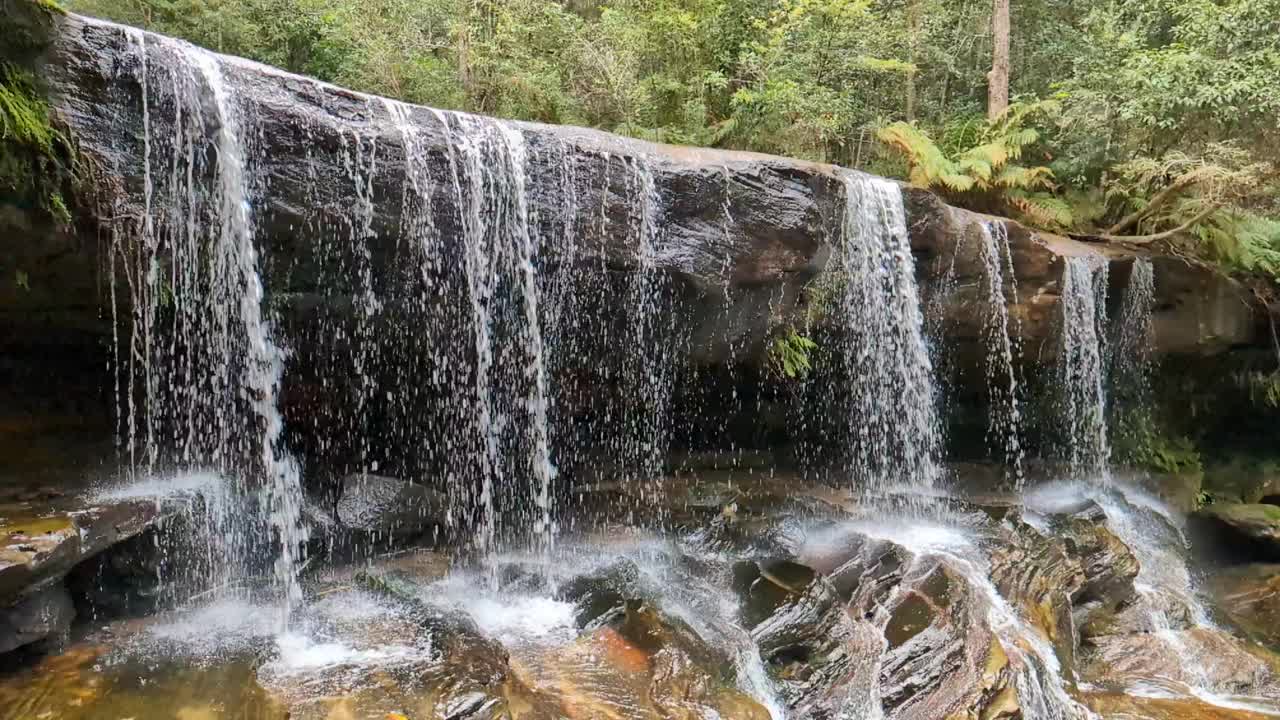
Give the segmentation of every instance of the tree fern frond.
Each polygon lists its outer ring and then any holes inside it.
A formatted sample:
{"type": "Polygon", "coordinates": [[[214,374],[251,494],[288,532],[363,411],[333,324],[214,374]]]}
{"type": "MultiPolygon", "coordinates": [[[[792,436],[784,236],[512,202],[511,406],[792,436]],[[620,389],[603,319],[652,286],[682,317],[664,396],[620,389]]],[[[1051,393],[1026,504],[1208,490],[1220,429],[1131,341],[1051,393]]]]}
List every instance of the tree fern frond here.
{"type": "Polygon", "coordinates": [[[1027,167],[1019,165],[1006,165],[995,179],[993,184],[998,187],[1025,190],[1033,190],[1048,189],[1053,187],[1053,173],[1051,169],[1042,166],[1032,167],[1027,167]]]}
{"type": "Polygon", "coordinates": [[[877,138],[889,147],[898,151],[904,156],[910,168],[910,182],[917,187],[928,188],[940,182],[945,182],[945,178],[959,174],[956,167],[942,152],[930,138],[914,126],[903,122],[898,122],[880,129],[877,133],[877,138]]]}
{"type": "Polygon", "coordinates": [[[1051,228],[1068,228],[1074,224],[1075,218],[1071,205],[1061,198],[1042,192],[1027,192],[1015,190],[1009,193],[1009,202],[1034,225],[1051,228]]]}

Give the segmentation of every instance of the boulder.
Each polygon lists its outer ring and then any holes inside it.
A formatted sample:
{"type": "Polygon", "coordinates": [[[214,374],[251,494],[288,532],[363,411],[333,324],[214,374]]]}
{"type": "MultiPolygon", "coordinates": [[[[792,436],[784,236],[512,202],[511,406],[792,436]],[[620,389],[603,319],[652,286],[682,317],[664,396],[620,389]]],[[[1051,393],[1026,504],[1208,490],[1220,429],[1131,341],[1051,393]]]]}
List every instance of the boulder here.
{"type": "Polygon", "coordinates": [[[39,641],[65,634],[69,630],[76,613],[72,598],[61,582],[53,582],[30,591],[8,608],[0,609],[0,655],[39,641]]]}
{"type": "Polygon", "coordinates": [[[65,510],[43,513],[28,506],[11,506],[0,508],[0,608],[8,604],[28,589],[40,583],[63,576],[79,563],[118,543],[140,534],[154,523],[161,513],[155,502],[129,502],[91,507],[83,510],[65,510]]]}
{"type": "Polygon", "coordinates": [[[424,486],[389,477],[370,474],[350,474],[342,480],[342,493],[337,503],[335,512],[338,522],[347,529],[398,536],[420,535],[445,522],[450,508],[448,497],[443,493],[424,486]]]}
{"type": "Polygon", "coordinates": [[[1200,509],[1193,516],[1201,525],[1217,535],[1222,541],[1223,548],[1230,556],[1240,559],[1249,559],[1253,557],[1280,560],[1280,506],[1261,504],[1254,505],[1230,503],[1216,503],[1200,509]]]}
{"type": "MultiPolygon", "coordinates": [[[[0,506],[0,654],[66,631],[77,614],[67,583],[74,589],[84,585],[68,580],[68,576],[91,565],[109,550],[138,537],[154,525],[163,514],[155,502],[128,502],[91,507],[80,510],[36,510],[30,503],[0,506]]],[[[66,499],[62,506],[74,507],[74,499],[66,499]]]]}

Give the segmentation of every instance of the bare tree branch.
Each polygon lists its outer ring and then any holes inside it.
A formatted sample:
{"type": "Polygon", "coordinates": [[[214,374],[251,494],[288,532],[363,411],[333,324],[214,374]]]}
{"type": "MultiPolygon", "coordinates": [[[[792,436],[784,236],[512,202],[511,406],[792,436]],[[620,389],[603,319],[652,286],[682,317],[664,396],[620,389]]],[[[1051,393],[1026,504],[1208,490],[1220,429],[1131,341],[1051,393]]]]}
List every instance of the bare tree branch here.
{"type": "Polygon", "coordinates": [[[1223,206],[1219,203],[1210,205],[1188,221],[1175,228],[1158,233],[1147,235],[1128,236],[1105,234],[1094,236],[1099,239],[1112,242],[1118,242],[1136,245],[1143,245],[1171,238],[1190,229],[1207,218],[1223,206]]]}

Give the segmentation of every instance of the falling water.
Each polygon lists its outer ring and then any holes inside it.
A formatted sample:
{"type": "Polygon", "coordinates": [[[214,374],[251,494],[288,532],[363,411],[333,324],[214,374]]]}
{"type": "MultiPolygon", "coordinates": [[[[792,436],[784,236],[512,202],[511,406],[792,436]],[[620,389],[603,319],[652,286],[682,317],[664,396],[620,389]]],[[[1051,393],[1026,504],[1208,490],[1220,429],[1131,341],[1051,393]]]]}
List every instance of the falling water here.
{"type": "Polygon", "coordinates": [[[1107,478],[1110,453],[1108,438],[1105,387],[1105,317],[1107,274],[1107,263],[1084,257],[1072,257],[1067,260],[1063,276],[1061,297],[1062,315],[1061,345],[1058,363],[1061,420],[1064,424],[1065,455],[1073,475],[1107,478]]]}
{"type": "Polygon", "coordinates": [[[245,563],[248,538],[258,537],[279,547],[273,576],[285,599],[285,613],[301,597],[295,570],[307,533],[300,520],[302,495],[297,465],[284,447],[278,395],[285,355],[272,341],[271,325],[263,313],[264,290],[258,272],[249,171],[240,114],[224,82],[219,58],[182,42],[164,40],[149,46],[137,31],[125,30],[136,55],[143,116],[141,166],[143,178],[142,216],[135,236],[117,232],[112,262],[123,274],[133,312],[129,341],[129,365],[117,367],[125,376],[124,399],[130,467],[137,478],[155,473],[162,462],[193,469],[210,468],[235,478],[241,492],[256,500],[263,516],[238,519],[213,539],[228,547],[227,555],[245,563]],[[254,528],[255,520],[265,520],[268,530],[254,528]]]}
{"type": "Polygon", "coordinates": [[[989,397],[988,442],[998,448],[1018,487],[1024,482],[1019,383],[1014,363],[1018,352],[1016,344],[1017,328],[1012,329],[1005,287],[1007,266],[1008,283],[1014,288],[1012,301],[1016,304],[1016,279],[1013,275],[1007,227],[1004,222],[981,222],[982,245],[980,249],[988,301],[984,324],[987,348],[986,381],[989,397]]]}
{"type": "Polygon", "coordinates": [[[1109,372],[1112,434],[1119,436],[1144,430],[1151,420],[1150,413],[1152,342],[1152,316],[1155,293],[1153,266],[1148,258],[1135,258],[1128,283],[1121,300],[1112,335],[1109,372]]]}
{"type": "MultiPolygon", "coordinates": [[[[471,305],[475,363],[473,372],[476,432],[482,437],[481,478],[477,502],[482,516],[476,532],[476,546],[487,552],[492,551],[499,528],[500,493],[511,474],[531,491],[534,516],[527,525],[549,542],[553,533],[551,485],[555,471],[550,458],[546,367],[538,306],[538,291],[526,188],[526,149],[522,133],[505,124],[464,114],[438,114],[448,136],[450,175],[459,212],[464,250],[464,267],[471,305]],[[515,335],[517,351],[495,344],[495,331],[501,327],[507,292],[504,284],[513,284],[521,318],[510,331],[515,335]],[[508,427],[515,427],[525,447],[523,459],[510,468],[504,460],[504,440],[508,427]],[[523,387],[523,394],[503,400],[502,392],[518,392],[523,387]],[[510,381],[497,385],[494,378],[510,381]]],[[[527,503],[518,498],[508,504],[513,515],[528,512],[527,503]]]]}
{"type": "Polygon", "coordinates": [[[844,368],[853,385],[853,405],[848,432],[854,447],[853,475],[871,487],[900,483],[931,488],[942,475],[937,461],[941,447],[941,432],[936,407],[936,393],[915,278],[914,260],[909,242],[900,188],[890,181],[850,172],[842,174],[846,197],[840,267],[846,282],[842,311],[848,337],[844,368]]]}
{"type": "Polygon", "coordinates": [[[652,169],[644,156],[637,156],[629,161],[628,192],[634,212],[628,231],[635,243],[638,270],[630,281],[626,304],[628,315],[624,348],[630,348],[622,358],[623,411],[621,415],[622,446],[620,456],[624,466],[624,474],[633,480],[646,481],[659,477],[665,464],[668,429],[667,409],[672,392],[673,342],[668,331],[669,309],[666,305],[667,286],[657,266],[660,232],[660,202],[652,169]]]}

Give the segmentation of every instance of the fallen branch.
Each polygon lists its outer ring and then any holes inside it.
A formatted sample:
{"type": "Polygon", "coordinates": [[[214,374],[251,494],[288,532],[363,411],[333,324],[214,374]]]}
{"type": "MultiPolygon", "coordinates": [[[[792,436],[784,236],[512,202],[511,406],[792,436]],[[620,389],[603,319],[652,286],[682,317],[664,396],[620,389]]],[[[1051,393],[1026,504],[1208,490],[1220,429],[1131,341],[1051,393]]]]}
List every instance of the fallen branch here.
{"type": "Polygon", "coordinates": [[[1180,192],[1199,181],[1192,175],[1188,173],[1156,194],[1147,205],[1123,218],[1107,230],[1107,234],[1116,235],[1150,215],[1157,209],[1165,204],[1180,192]]]}
{"type": "Polygon", "coordinates": [[[1213,204],[1208,207],[1186,222],[1175,228],[1154,234],[1146,235],[1128,236],[1108,234],[1096,235],[1096,238],[1107,241],[1137,245],[1144,245],[1168,239],[1184,232],[1206,219],[1220,208],[1221,204],[1213,204]]]}

